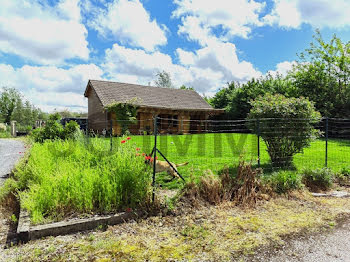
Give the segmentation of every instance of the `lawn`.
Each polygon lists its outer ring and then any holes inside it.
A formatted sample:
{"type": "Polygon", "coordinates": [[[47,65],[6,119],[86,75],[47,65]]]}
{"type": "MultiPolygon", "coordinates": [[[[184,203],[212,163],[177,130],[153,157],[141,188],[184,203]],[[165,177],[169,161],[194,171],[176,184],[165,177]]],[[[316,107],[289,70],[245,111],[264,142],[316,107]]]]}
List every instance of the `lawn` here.
{"type": "MultiPolygon", "coordinates": [[[[241,158],[257,166],[258,161],[258,148],[257,137],[251,134],[229,133],[216,133],[214,134],[171,135],[166,135],[158,136],[158,147],[162,153],[166,156],[169,161],[178,164],[188,162],[190,164],[177,168],[187,181],[191,177],[196,178],[200,177],[207,169],[217,173],[226,166],[231,166],[236,165],[241,158]]],[[[294,163],[297,169],[300,170],[307,168],[313,169],[325,167],[325,153],[326,143],[322,138],[311,143],[311,146],[305,149],[294,157],[294,163]]],[[[350,163],[350,140],[342,140],[330,139],[328,142],[328,167],[334,171],[338,171],[345,167],[349,167],[350,163]]],[[[133,136],[131,141],[137,147],[141,148],[141,152],[150,153],[154,144],[154,136],[133,136]]],[[[273,169],[269,163],[269,158],[264,141],[260,139],[261,165],[265,172],[269,172],[273,169]]],[[[165,174],[158,175],[158,181],[163,182],[170,178],[165,174]]],[[[173,181],[165,185],[170,188],[177,187],[179,183],[178,181],[173,181]]],[[[113,143],[113,147],[119,147],[121,138],[114,138],[113,143]]],[[[159,157],[160,161],[163,158],[159,157]]]]}

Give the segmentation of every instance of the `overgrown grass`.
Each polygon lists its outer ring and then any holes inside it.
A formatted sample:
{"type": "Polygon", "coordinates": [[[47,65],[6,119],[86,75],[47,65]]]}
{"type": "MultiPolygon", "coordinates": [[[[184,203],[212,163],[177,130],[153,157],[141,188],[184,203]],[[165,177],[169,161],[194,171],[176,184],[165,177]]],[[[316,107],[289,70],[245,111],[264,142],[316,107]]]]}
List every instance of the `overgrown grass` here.
{"type": "MultiPolygon", "coordinates": [[[[225,166],[237,166],[240,159],[250,162],[256,167],[258,158],[257,136],[250,134],[233,134],[218,133],[214,134],[171,135],[158,137],[158,147],[169,160],[177,164],[185,162],[190,162],[187,166],[178,167],[179,172],[184,176],[187,182],[192,175],[197,181],[209,168],[215,174],[219,173],[225,166]]],[[[311,143],[310,147],[304,149],[304,152],[295,155],[293,163],[294,163],[296,172],[305,169],[312,169],[323,168],[325,165],[325,141],[320,139],[311,143]]],[[[345,167],[349,166],[350,158],[350,140],[330,139],[328,143],[328,167],[337,172],[345,167]]],[[[137,146],[141,148],[141,152],[150,153],[154,144],[154,136],[134,136],[133,139],[137,146]]],[[[270,164],[270,159],[266,150],[266,146],[262,139],[260,141],[261,165],[265,173],[275,171],[270,164]]],[[[164,174],[157,175],[158,182],[164,186],[170,188],[178,188],[181,184],[177,179],[169,183],[164,182],[169,179],[169,175],[164,174]]]]}
{"type": "Polygon", "coordinates": [[[27,164],[19,167],[13,179],[9,180],[6,184],[16,183],[13,187],[25,190],[20,192],[21,205],[29,211],[34,223],[40,223],[47,219],[52,220],[59,219],[63,216],[72,212],[84,213],[117,211],[129,207],[138,207],[148,203],[150,195],[150,168],[145,165],[142,157],[136,156],[136,148],[131,140],[119,145],[117,150],[111,152],[102,139],[94,138],[89,140],[88,144],[83,140],[74,141],[66,140],[47,141],[42,144],[33,144],[27,164]]]}
{"type": "Polygon", "coordinates": [[[314,198],[306,194],[302,195],[296,194],[290,199],[283,198],[273,199],[263,203],[255,209],[244,209],[226,204],[218,206],[204,206],[197,209],[193,212],[185,212],[180,218],[175,216],[159,217],[153,217],[136,222],[131,222],[108,228],[106,232],[95,232],[91,234],[82,234],[58,238],[50,238],[34,241],[22,246],[4,251],[4,255],[13,255],[20,260],[27,261],[237,261],[250,261],[250,259],[244,260],[239,260],[239,256],[253,253],[257,248],[265,245],[278,246],[283,243],[283,239],[291,235],[303,233],[314,232],[324,227],[329,228],[334,226],[338,218],[345,213],[349,214],[350,207],[348,199],[326,199],[314,198]]]}

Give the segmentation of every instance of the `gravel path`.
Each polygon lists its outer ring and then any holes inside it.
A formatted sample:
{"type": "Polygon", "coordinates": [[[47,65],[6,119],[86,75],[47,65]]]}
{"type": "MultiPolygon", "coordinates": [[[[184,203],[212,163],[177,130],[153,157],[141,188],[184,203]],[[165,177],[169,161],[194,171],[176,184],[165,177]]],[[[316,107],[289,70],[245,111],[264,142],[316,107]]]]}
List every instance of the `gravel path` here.
{"type": "Polygon", "coordinates": [[[285,246],[276,251],[264,252],[252,258],[251,260],[256,262],[260,261],[281,262],[320,262],[331,262],[350,261],[350,219],[329,232],[324,234],[318,234],[299,238],[287,242],[285,246]]]}
{"type": "Polygon", "coordinates": [[[22,141],[13,139],[0,139],[0,185],[1,187],[8,175],[14,167],[17,162],[21,157],[24,154],[19,152],[25,152],[25,147],[22,141]]]}

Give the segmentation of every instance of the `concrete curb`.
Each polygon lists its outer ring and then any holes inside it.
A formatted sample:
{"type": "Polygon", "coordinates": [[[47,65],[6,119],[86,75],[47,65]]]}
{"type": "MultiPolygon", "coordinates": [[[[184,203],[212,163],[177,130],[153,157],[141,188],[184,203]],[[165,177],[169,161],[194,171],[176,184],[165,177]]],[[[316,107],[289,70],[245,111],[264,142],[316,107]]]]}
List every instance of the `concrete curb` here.
{"type": "Polygon", "coordinates": [[[20,211],[18,223],[17,232],[18,238],[23,242],[28,242],[29,240],[30,221],[30,218],[28,213],[25,209],[21,209],[20,211]]]}
{"type": "Polygon", "coordinates": [[[98,216],[90,218],[82,219],[76,219],[69,221],[64,221],[55,223],[33,226],[30,225],[30,218],[27,211],[23,209],[21,209],[17,231],[18,236],[20,241],[27,242],[31,240],[38,239],[49,236],[54,236],[71,234],[77,232],[90,230],[94,229],[100,226],[109,225],[114,225],[123,223],[128,220],[137,218],[144,214],[144,212],[125,212],[119,213],[112,215],[102,216],[98,216]]]}
{"type": "Polygon", "coordinates": [[[348,192],[342,191],[333,191],[335,192],[325,193],[313,193],[311,194],[315,197],[328,197],[345,198],[349,198],[350,196],[350,194],[348,192]]]}

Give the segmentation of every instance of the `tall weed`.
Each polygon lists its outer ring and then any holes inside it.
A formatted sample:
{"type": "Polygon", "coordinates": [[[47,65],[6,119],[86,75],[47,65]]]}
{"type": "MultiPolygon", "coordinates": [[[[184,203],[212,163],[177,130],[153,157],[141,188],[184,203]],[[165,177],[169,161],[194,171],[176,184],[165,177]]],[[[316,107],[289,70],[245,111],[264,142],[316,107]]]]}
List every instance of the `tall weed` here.
{"type": "Polygon", "coordinates": [[[46,218],[55,219],[73,212],[87,213],[96,212],[107,212],[119,210],[128,207],[138,207],[146,204],[149,200],[151,190],[150,179],[150,168],[144,164],[144,159],[136,154],[135,147],[130,140],[120,145],[114,152],[109,151],[108,142],[98,138],[93,138],[87,143],[83,140],[64,140],[46,141],[42,144],[37,143],[33,145],[27,165],[17,171],[16,176],[21,187],[28,189],[20,193],[21,204],[30,212],[33,222],[37,223],[41,222],[46,218]]]}

